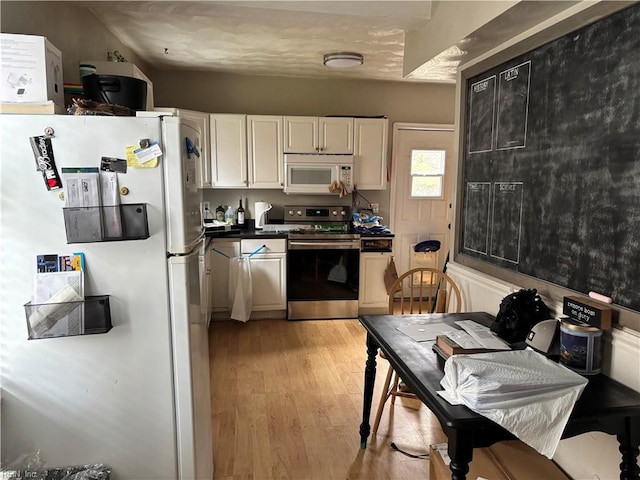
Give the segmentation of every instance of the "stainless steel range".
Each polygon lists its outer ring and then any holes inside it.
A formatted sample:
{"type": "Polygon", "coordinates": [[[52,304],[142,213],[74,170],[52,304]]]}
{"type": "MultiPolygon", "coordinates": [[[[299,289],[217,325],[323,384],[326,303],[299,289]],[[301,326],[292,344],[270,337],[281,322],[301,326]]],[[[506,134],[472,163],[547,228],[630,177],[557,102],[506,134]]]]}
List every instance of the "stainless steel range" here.
{"type": "Polygon", "coordinates": [[[346,206],[308,206],[293,205],[285,206],[284,217],[285,224],[296,226],[288,233],[287,276],[288,320],[313,319],[354,318],[358,316],[358,305],[360,234],[350,232],[351,209],[346,206]]]}

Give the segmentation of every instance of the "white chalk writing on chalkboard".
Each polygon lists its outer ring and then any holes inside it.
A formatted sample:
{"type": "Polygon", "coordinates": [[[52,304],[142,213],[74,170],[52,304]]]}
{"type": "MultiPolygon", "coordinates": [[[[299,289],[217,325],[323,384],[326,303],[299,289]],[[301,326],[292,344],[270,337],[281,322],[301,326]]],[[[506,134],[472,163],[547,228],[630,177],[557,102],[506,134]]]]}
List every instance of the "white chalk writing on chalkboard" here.
{"type": "Polygon", "coordinates": [[[496,76],[492,75],[471,85],[470,94],[468,141],[469,153],[477,153],[491,151],[493,148],[493,133],[496,87],[496,76]]]}
{"type": "Polygon", "coordinates": [[[465,213],[464,249],[486,255],[488,252],[491,189],[491,182],[467,182],[467,191],[465,213]]]}
{"type": "Polygon", "coordinates": [[[496,134],[496,148],[499,150],[526,147],[526,142],[531,66],[531,60],[508,69],[500,73],[499,78],[498,104],[496,134]]]}
{"type": "Polygon", "coordinates": [[[520,255],[520,244],[522,225],[523,201],[523,182],[495,182],[493,186],[493,210],[491,228],[491,237],[490,256],[518,264],[520,255]]]}

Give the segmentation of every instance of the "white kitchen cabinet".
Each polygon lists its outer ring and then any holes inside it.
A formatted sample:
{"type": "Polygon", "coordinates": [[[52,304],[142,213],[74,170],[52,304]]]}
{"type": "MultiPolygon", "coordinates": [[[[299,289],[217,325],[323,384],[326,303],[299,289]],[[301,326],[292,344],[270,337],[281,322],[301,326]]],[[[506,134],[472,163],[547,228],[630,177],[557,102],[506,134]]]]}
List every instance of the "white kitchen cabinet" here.
{"type": "Polygon", "coordinates": [[[210,132],[212,175],[212,186],[218,188],[247,188],[248,184],[247,159],[247,138],[246,115],[242,114],[210,114],[210,132]]]}
{"type": "Polygon", "coordinates": [[[388,252],[368,252],[360,254],[359,301],[359,314],[378,313],[387,313],[388,309],[388,296],[384,280],[384,273],[392,257],[392,253],[388,252]]]}
{"type": "Polygon", "coordinates": [[[354,119],[350,117],[316,117],[294,116],[284,116],[284,153],[293,153],[352,154],[354,150],[354,119]]]}
{"type": "Polygon", "coordinates": [[[358,190],[385,190],[387,186],[387,155],[388,119],[355,118],[354,123],[355,138],[354,157],[354,183],[358,190]]]}
{"type": "Polygon", "coordinates": [[[248,143],[247,147],[248,153],[249,188],[271,189],[273,188],[282,189],[284,185],[283,176],[283,117],[267,115],[247,115],[248,143]]]}
{"type": "Polygon", "coordinates": [[[265,245],[264,249],[250,257],[250,263],[252,283],[252,312],[286,310],[286,239],[242,239],[241,244],[241,255],[249,255],[261,246],[265,245]]]}
{"type": "Polygon", "coordinates": [[[200,134],[200,143],[195,144],[198,150],[200,155],[197,159],[196,172],[196,183],[199,188],[208,188],[212,187],[211,170],[210,143],[210,114],[202,112],[178,108],[158,107],[154,111],[167,112],[185,119],[191,122],[200,134]]]}
{"type": "Polygon", "coordinates": [[[220,239],[212,240],[212,245],[210,249],[211,255],[211,265],[212,271],[211,292],[212,308],[214,313],[225,312],[229,312],[229,300],[228,296],[229,278],[229,258],[238,257],[240,254],[240,240],[220,239]],[[225,255],[223,255],[217,252],[221,252],[225,255]]]}

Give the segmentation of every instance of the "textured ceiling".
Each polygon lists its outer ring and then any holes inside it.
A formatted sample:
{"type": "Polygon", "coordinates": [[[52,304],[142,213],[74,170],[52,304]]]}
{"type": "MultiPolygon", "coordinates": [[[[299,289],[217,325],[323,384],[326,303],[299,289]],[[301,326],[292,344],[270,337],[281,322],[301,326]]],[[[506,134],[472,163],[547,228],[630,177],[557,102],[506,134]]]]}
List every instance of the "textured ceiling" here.
{"type": "Polygon", "coordinates": [[[405,30],[417,30],[425,26],[431,19],[432,2],[424,0],[396,1],[293,1],[260,1],[91,1],[73,2],[80,6],[88,8],[124,43],[158,70],[174,70],[218,71],[252,75],[267,75],[299,77],[454,82],[457,65],[472,54],[481,53],[528,27],[575,2],[521,2],[506,15],[491,22],[491,28],[479,29],[473,36],[462,39],[432,59],[425,59],[425,64],[403,79],[403,59],[405,43],[405,30]],[[329,69],[321,63],[324,53],[350,51],[362,53],[365,59],[364,65],[346,70],[329,69]]]}
{"type": "Polygon", "coordinates": [[[160,69],[178,69],[228,71],[238,73],[289,76],[367,78],[389,80],[401,80],[405,28],[420,28],[428,19],[428,2],[197,2],[82,2],[122,41],[156,67],[160,69]],[[321,63],[324,53],[350,51],[362,53],[366,63],[357,69],[341,71],[330,70],[321,63]],[[331,6],[342,9],[335,14],[317,10],[329,10],[331,6]],[[399,11],[403,16],[383,16],[395,14],[399,11]],[[315,11],[308,11],[316,3],[315,11]]]}

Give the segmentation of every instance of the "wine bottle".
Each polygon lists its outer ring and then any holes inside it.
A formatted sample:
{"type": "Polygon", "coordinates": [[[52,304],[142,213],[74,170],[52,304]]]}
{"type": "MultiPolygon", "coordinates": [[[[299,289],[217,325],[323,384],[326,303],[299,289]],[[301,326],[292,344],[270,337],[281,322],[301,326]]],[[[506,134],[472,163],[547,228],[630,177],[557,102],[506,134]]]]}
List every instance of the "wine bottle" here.
{"type": "Polygon", "coordinates": [[[239,225],[244,225],[245,221],[245,213],[242,202],[242,198],[240,198],[239,202],[239,206],[236,213],[236,223],[239,225]]]}

